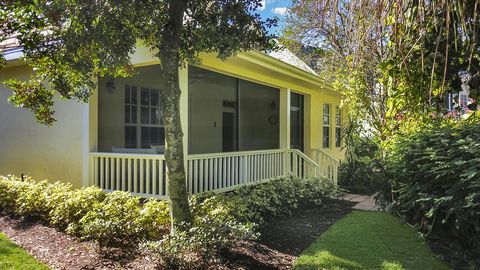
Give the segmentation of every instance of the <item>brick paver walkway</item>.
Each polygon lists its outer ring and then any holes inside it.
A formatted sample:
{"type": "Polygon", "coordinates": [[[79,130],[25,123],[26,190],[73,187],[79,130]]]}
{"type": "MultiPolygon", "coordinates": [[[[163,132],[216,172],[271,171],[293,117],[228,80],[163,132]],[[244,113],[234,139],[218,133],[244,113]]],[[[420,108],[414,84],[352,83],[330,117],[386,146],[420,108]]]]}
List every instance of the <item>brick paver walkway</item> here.
{"type": "Polygon", "coordinates": [[[354,209],[361,210],[374,211],[379,211],[380,209],[381,208],[376,205],[374,198],[373,200],[373,196],[368,196],[353,194],[348,194],[348,193],[339,199],[341,199],[349,201],[358,203],[351,208],[354,209]]]}

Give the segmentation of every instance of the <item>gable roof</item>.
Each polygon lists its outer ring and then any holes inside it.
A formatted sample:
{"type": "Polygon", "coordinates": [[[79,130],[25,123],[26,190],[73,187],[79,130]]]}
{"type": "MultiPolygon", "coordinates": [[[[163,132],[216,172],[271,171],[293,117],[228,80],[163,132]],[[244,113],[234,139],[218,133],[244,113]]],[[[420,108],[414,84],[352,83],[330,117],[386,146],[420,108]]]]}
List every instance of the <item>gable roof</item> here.
{"type": "MultiPolygon", "coordinates": [[[[318,75],[317,73],[291,51],[284,46],[281,45],[275,50],[265,53],[265,54],[281,61],[295,67],[314,75],[318,75]]],[[[23,54],[22,47],[18,44],[18,40],[14,35],[1,42],[0,43],[0,49],[4,49],[3,53],[6,61],[19,59],[23,54]]]]}
{"type": "Polygon", "coordinates": [[[314,75],[319,75],[303,61],[298,57],[291,51],[284,46],[280,46],[278,49],[267,53],[270,56],[288,64],[314,75]]]}

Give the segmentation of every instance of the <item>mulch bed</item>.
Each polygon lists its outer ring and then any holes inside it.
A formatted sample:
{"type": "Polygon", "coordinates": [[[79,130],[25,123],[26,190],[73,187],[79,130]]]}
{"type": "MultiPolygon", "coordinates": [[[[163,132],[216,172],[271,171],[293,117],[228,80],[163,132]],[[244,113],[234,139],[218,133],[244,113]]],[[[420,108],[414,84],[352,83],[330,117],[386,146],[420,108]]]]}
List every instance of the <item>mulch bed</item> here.
{"type": "Polygon", "coordinates": [[[37,259],[47,264],[53,269],[155,269],[156,263],[146,254],[137,254],[134,249],[128,254],[114,249],[99,251],[96,244],[88,241],[80,242],[75,238],[34,220],[29,220],[17,219],[6,216],[0,216],[0,231],[17,244],[23,248],[37,259]]]}
{"type": "MultiPolygon", "coordinates": [[[[260,239],[256,241],[242,241],[238,243],[230,250],[222,251],[223,264],[213,268],[234,269],[291,269],[294,261],[302,251],[307,247],[323,232],[328,229],[331,225],[351,211],[352,202],[332,200],[319,207],[294,210],[290,216],[271,218],[262,230],[260,239]]],[[[74,238],[34,220],[24,220],[0,215],[0,231],[13,241],[22,247],[40,261],[44,262],[54,269],[157,269],[157,262],[148,254],[135,249],[130,249],[127,254],[123,251],[112,249],[103,249],[101,253],[95,244],[89,241],[81,242],[74,238]]]]}
{"type": "Polygon", "coordinates": [[[480,249],[477,250],[467,249],[461,245],[461,243],[456,238],[451,235],[443,234],[436,232],[432,232],[427,238],[427,242],[433,252],[439,256],[455,270],[463,270],[480,269],[480,249]]]}
{"type": "Polygon", "coordinates": [[[251,241],[239,243],[236,247],[229,251],[225,256],[228,260],[230,269],[291,269],[294,261],[300,254],[305,249],[318,238],[318,236],[329,228],[334,223],[346,215],[351,212],[351,208],[355,203],[337,200],[331,200],[320,207],[312,208],[305,208],[294,210],[290,216],[276,217],[269,220],[267,225],[262,228],[260,240],[255,241],[251,241]]]}

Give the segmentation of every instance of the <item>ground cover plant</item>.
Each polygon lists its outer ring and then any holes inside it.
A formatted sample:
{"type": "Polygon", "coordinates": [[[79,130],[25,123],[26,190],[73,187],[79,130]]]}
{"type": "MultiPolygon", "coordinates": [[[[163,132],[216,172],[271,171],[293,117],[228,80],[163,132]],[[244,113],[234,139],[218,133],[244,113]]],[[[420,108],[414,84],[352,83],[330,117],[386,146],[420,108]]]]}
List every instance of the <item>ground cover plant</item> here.
{"type": "Polygon", "coordinates": [[[354,211],[335,224],[323,234],[306,250],[302,254],[295,263],[294,270],[323,269],[395,269],[432,269],[439,270],[450,268],[438,260],[425,243],[417,236],[412,228],[387,212],[354,211]]]}
{"type": "Polygon", "coordinates": [[[189,202],[193,215],[193,222],[185,225],[188,229],[180,230],[173,234],[169,234],[170,219],[168,202],[153,199],[143,200],[124,192],[105,193],[96,187],[91,187],[75,190],[69,185],[59,183],[37,182],[30,179],[23,181],[13,176],[0,177],[0,211],[17,217],[38,219],[83,240],[94,240],[100,248],[113,247],[130,250],[140,247],[150,251],[167,267],[205,267],[217,261],[220,250],[227,248],[237,241],[245,239],[252,239],[258,236],[258,229],[269,217],[289,215],[292,210],[307,205],[312,206],[319,205],[339,192],[331,183],[322,179],[301,180],[291,177],[279,179],[256,185],[244,186],[228,194],[220,194],[208,193],[192,196],[189,202]]]}
{"type": "Polygon", "coordinates": [[[39,262],[25,251],[18,246],[13,243],[7,238],[2,234],[0,232],[0,253],[1,257],[0,264],[0,269],[13,269],[36,270],[48,270],[49,268],[45,265],[39,262]]]}

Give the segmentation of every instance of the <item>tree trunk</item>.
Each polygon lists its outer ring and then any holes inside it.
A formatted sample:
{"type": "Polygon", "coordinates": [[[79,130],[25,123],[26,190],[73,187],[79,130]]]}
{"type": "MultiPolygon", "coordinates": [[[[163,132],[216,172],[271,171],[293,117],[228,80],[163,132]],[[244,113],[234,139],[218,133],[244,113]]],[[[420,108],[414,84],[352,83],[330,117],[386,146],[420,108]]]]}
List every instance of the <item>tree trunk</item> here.
{"type": "Polygon", "coordinates": [[[183,229],[177,226],[183,222],[190,222],[192,218],[189,207],[186,186],[186,178],[184,162],[183,135],[180,116],[180,105],[179,68],[181,64],[181,60],[179,52],[180,41],[179,41],[183,20],[183,15],[185,8],[184,1],[170,0],[168,6],[169,19],[161,37],[161,46],[159,54],[164,81],[164,87],[160,92],[160,100],[163,111],[163,120],[165,128],[166,146],[165,154],[167,167],[168,187],[172,224],[172,231],[176,229],[183,229]]]}

